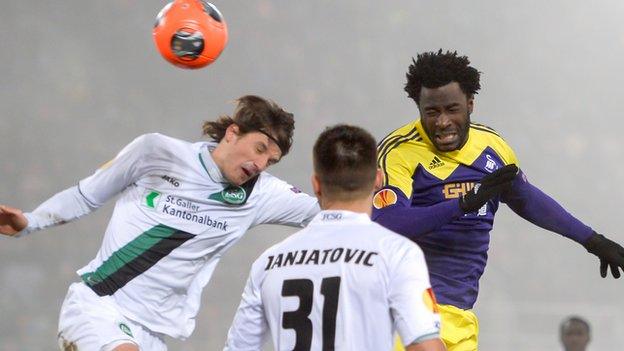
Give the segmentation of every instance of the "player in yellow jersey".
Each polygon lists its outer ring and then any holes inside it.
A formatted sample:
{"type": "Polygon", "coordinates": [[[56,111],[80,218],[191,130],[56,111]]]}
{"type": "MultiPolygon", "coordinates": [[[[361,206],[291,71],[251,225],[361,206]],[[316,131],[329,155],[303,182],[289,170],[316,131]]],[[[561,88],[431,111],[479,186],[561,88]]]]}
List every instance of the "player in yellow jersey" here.
{"type": "Polygon", "coordinates": [[[480,72],[471,66],[468,57],[441,51],[420,54],[409,68],[405,90],[418,106],[420,118],[390,133],[378,146],[378,165],[384,172],[384,186],[374,197],[373,220],[415,241],[424,251],[441,317],[441,337],[450,351],[475,351],[478,345],[478,320],[471,310],[477,298],[479,280],[486,266],[490,232],[500,201],[506,204],[518,215],[539,226],[574,240],[600,259],[600,273],[605,278],[609,267],[614,278],[620,278],[620,269],[624,269],[624,248],[599,234],[567,212],[554,200],[528,182],[513,151],[498,133],[489,127],[471,122],[470,118],[474,105],[474,96],[480,88],[480,72]]]}

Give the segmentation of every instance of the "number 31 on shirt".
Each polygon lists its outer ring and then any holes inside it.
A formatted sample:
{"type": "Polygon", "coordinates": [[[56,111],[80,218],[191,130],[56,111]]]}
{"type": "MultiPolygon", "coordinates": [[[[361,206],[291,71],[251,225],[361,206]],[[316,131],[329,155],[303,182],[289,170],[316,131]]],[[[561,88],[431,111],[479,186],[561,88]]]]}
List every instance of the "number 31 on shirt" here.
{"type": "MultiPolygon", "coordinates": [[[[314,288],[313,281],[308,279],[290,279],[283,282],[281,295],[284,297],[299,297],[299,306],[297,310],[284,312],[282,320],[282,328],[287,329],[293,329],[296,334],[296,341],[293,351],[309,351],[311,348],[313,329],[315,327],[309,317],[313,304],[314,288]]],[[[322,280],[320,292],[324,297],[322,313],[322,351],[334,350],[336,319],[341,278],[338,276],[333,277],[327,277],[322,280]]]]}

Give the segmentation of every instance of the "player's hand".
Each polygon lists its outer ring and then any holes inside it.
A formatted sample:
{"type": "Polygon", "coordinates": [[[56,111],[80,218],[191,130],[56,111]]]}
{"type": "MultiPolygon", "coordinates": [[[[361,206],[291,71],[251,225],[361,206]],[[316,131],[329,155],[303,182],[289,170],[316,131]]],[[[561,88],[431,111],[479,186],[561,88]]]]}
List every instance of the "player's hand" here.
{"type": "Polygon", "coordinates": [[[460,200],[460,208],[466,213],[477,211],[480,208],[490,200],[511,187],[512,183],[519,171],[518,167],[514,164],[510,164],[498,169],[494,172],[483,177],[479,183],[475,184],[474,188],[465,194],[460,200]]]}
{"type": "Polygon", "coordinates": [[[620,269],[624,270],[624,247],[600,234],[594,232],[594,233],[584,246],[587,250],[589,252],[597,256],[600,260],[600,274],[604,279],[607,275],[607,268],[609,267],[614,278],[620,278],[620,269]]]}
{"type": "Polygon", "coordinates": [[[16,234],[28,226],[28,222],[27,218],[23,214],[21,210],[4,205],[0,205],[0,233],[5,235],[12,236],[16,234]]]}

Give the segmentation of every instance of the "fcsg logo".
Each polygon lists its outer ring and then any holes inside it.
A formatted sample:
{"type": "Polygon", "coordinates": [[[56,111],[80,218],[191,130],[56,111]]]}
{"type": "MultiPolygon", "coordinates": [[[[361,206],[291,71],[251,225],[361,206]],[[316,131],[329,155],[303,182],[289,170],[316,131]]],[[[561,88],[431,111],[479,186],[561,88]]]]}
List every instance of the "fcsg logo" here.
{"type": "Polygon", "coordinates": [[[324,213],[322,219],[326,221],[331,220],[341,220],[342,218],[342,214],[340,213],[334,213],[330,212],[328,213],[324,213]]]}

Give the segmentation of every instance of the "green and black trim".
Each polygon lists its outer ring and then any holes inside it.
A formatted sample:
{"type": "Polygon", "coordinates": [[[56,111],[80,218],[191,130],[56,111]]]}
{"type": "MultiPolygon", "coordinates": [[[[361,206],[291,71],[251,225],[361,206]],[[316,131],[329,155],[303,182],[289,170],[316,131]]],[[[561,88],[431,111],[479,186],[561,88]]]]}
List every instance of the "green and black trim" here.
{"type": "Polygon", "coordinates": [[[133,279],[146,271],[178,247],[196,235],[191,234],[160,224],[143,233],[116,251],[93,272],[86,273],[81,276],[82,280],[95,292],[100,296],[111,295],[124,286],[133,279]]]}
{"type": "MultiPolygon", "coordinates": [[[[222,191],[214,193],[209,196],[209,199],[215,200],[221,202],[231,205],[239,206],[244,205],[247,201],[252,192],[259,177],[259,175],[255,176],[240,186],[232,185],[233,184],[226,185],[222,191]]],[[[203,160],[201,154],[198,154],[199,161],[206,172],[210,177],[210,173],[203,160]]]]}
{"type": "Polygon", "coordinates": [[[230,205],[234,205],[239,206],[245,204],[254,188],[259,176],[255,176],[241,186],[229,185],[220,191],[211,194],[208,198],[214,200],[230,205]]]}

